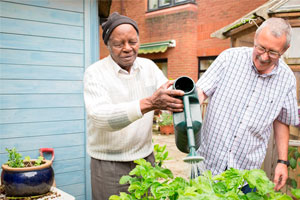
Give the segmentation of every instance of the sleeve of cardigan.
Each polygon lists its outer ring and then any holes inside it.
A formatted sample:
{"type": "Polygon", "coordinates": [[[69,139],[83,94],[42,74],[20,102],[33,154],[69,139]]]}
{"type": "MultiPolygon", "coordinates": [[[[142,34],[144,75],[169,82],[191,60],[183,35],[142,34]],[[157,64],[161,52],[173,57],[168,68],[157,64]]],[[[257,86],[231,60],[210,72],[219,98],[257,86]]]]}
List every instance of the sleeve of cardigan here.
{"type": "Polygon", "coordinates": [[[84,77],[84,99],[86,108],[86,112],[89,120],[91,120],[95,127],[97,127],[105,131],[114,131],[119,130],[127,126],[136,120],[142,117],[142,114],[140,110],[139,100],[134,101],[130,102],[123,102],[116,104],[112,104],[112,102],[103,84],[99,79],[96,71],[92,70],[87,70],[84,77]]]}

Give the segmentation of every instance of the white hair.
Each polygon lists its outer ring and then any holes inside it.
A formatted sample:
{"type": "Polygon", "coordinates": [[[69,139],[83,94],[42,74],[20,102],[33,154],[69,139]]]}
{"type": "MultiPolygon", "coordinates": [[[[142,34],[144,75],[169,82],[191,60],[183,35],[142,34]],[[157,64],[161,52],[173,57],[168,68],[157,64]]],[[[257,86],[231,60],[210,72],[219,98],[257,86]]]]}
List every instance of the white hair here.
{"type": "Polygon", "coordinates": [[[256,31],[255,37],[257,37],[263,28],[268,27],[271,32],[271,34],[277,38],[281,37],[284,33],[286,37],[286,42],[284,47],[286,50],[289,46],[291,41],[291,27],[289,23],[285,20],[281,18],[270,18],[268,19],[262,23],[256,31]]]}

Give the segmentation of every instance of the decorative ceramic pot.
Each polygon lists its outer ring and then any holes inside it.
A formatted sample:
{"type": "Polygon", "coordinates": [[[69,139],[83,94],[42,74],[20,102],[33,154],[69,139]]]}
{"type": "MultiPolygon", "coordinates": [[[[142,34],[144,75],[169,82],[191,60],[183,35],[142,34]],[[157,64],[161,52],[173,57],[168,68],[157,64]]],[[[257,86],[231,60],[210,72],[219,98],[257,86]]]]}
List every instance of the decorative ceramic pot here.
{"type": "Polygon", "coordinates": [[[4,186],[4,191],[5,189],[6,196],[19,197],[33,196],[45,194],[45,193],[49,192],[54,180],[54,172],[51,165],[54,158],[54,154],[52,154],[52,160],[43,160],[40,166],[27,167],[21,168],[14,168],[10,167],[6,164],[2,165],[1,181],[4,186]]]}

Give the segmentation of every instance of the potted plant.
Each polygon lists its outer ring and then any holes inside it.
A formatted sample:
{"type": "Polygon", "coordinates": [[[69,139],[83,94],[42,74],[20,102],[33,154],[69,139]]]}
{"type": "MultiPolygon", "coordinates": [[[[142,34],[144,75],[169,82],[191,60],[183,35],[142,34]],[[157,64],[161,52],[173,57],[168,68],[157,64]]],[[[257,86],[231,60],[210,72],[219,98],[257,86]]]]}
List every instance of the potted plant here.
{"type": "Polygon", "coordinates": [[[31,159],[27,155],[24,160],[21,154],[17,152],[16,147],[11,149],[6,149],[8,153],[8,161],[2,165],[1,184],[4,185],[4,189],[6,196],[15,197],[19,197],[36,196],[45,194],[49,192],[54,180],[54,173],[52,167],[52,162],[54,159],[54,153],[53,149],[49,148],[40,148],[40,156],[36,159],[31,159]],[[52,156],[51,160],[45,160],[43,156],[43,152],[51,152],[52,156]]]}
{"type": "Polygon", "coordinates": [[[173,116],[169,111],[168,111],[164,111],[160,114],[158,123],[160,128],[160,132],[163,134],[169,135],[170,134],[174,134],[173,116]]]}

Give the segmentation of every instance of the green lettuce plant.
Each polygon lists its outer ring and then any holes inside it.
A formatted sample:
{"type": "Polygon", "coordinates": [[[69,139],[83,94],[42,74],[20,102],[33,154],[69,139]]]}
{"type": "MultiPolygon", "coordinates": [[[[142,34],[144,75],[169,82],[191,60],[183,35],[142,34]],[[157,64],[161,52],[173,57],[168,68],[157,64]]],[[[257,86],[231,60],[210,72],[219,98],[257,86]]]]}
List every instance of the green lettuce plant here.
{"type": "MultiPolygon", "coordinates": [[[[240,170],[232,168],[216,176],[212,176],[211,171],[206,171],[200,176],[194,179],[188,180],[181,177],[174,178],[171,170],[163,167],[162,164],[164,160],[168,159],[165,148],[155,147],[158,149],[161,156],[156,156],[156,161],[154,166],[142,159],[134,161],[137,165],[128,175],[123,176],[120,180],[120,184],[129,184],[128,193],[121,192],[120,195],[112,195],[108,200],[135,200],[139,199],[146,200],[223,200],[292,200],[291,196],[274,191],[274,183],[268,179],[264,171],[259,169],[247,170],[240,170]],[[245,194],[240,190],[244,184],[246,180],[250,187],[251,188],[257,188],[256,192],[252,192],[245,194]]],[[[297,198],[298,192],[296,189],[291,193],[297,198]]]]}

